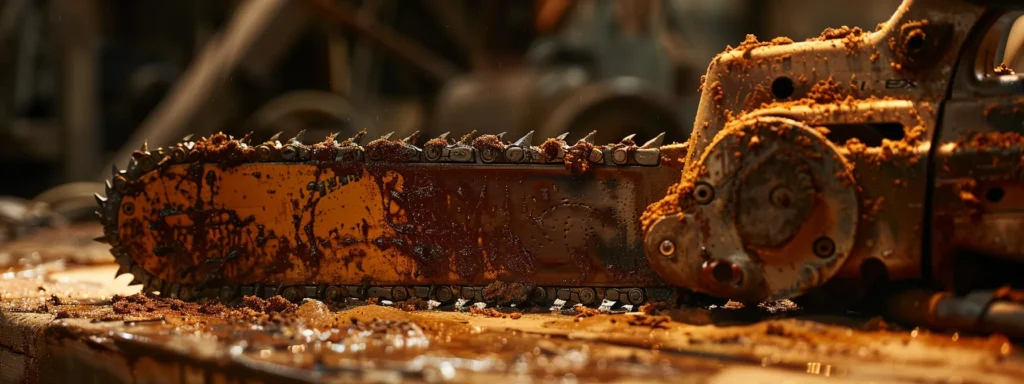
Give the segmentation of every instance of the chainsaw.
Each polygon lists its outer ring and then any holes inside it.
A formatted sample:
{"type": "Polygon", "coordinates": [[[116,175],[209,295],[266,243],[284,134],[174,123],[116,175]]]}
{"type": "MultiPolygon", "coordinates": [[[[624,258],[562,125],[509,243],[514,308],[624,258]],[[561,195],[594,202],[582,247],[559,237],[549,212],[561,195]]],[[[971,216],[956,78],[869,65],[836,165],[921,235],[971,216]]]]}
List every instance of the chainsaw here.
{"type": "Polygon", "coordinates": [[[564,135],[534,143],[532,133],[512,142],[496,135],[433,138],[419,146],[415,135],[400,140],[387,135],[363,145],[363,134],[338,142],[336,135],[314,144],[275,138],[256,143],[219,134],[154,150],[138,149],[125,170],[114,169],[104,197],[98,196],[105,236],[123,272],[146,290],[184,299],[211,298],[228,301],[247,295],[338,301],[350,297],[402,301],[416,297],[440,302],[505,300],[540,305],[563,302],[633,306],[652,301],[722,303],[727,299],[749,304],[786,298],[808,306],[873,307],[901,321],[938,328],[1024,335],[1024,307],[1017,289],[1023,259],[1020,178],[1024,173],[1024,80],[995,62],[997,48],[1019,4],[956,0],[907,0],[873,32],[843,26],[799,43],[783,37],[761,43],[754,36],[714,57],[702,82],[702,96],[692,135],[687,143],[666,145],[660,135],[638,146],[631,136],[607,146],[592,143],[592,134],[572,142],[564,135]]]}
{"type": "Polygon", "coordinates": [[[143,289],[185,299],[208,297],[229,300],[244,295],[280,295],[293,300],[310,297],[333,301],[349,297],[402,301],[414,297],[448,303],[458,299],[483,301],[497,292],[485,289],[496,282],[505,283],[510,302],[550,303],[557,299],[590,305],[608,300],[635,306],[651,299],[666,300],[675,293],[644,258],[640,217],[647,206],[663,196],[680,175],[685,145],[663,145],[663,134],[638,146],[630,136],[613,145],[595,146],[587,136],[568,146],[565,134],[534,145],[531,133],[509,144],[501,135],[465,136],[457,141],[443,135],[417,147],[414,136],[397,141],[388,135],[360,146],[364,133],[340,142],[334,137],[306,146],[299,136],[282,142],[276,136],[257,145],[220,134],[199,140],[186,140],[170,148],[136,151],[126,171],[116,170],[100,203],[106,235],[123,273],[131,273],[143,289]]]}

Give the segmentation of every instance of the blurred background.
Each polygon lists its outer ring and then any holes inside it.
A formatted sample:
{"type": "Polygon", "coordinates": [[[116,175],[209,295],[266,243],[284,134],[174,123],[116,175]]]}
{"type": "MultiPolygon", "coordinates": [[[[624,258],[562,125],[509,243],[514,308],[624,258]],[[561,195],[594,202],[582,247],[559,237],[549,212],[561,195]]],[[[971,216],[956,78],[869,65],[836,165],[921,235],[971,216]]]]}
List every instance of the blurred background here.
{"type": "Polygon", "coordinates": [[[752,32],[763,39],[783,35],[799,40],[818,35],[825,27],[858,26],[870,30],[893,14],[900,0],[823,1],[807,0],[251,0],[0,0],[0,162],[3,168],[0,195],[40,200],[91,214],[92,201],[73,200],[109,176],[110,164],[126,165],[129,153],[147,140],[150,148],[172,144],[187,134],[208,135],[220,130],[237,136],[253,131],[258,142],[281,130],[286,138],[305,128],[307,143],[339,131],[344,138],[366,128],[372,138],[393,131],[401,138],[417,130],[431,138],[448,131],[458,136],[475,129],[489,133],[508,132],[507,140],[535,129],[539,138],[572,131],[571,141],[596,128],[599,142],[610,142],[634,132],[642,142],[664,131],[669,142],[686,140],[697,108],[699,79],[713,55],[752,32]]]}

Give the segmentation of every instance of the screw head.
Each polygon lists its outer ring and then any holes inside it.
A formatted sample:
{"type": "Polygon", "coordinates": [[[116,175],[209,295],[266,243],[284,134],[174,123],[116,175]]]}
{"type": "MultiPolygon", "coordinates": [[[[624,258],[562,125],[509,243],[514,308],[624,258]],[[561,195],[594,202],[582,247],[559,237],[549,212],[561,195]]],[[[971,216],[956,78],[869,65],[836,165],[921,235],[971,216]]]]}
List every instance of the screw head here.
{"type": "Polygon", "coordinates": [[[272,157],[272,150],[269,146],[261,145],[256,148],[256,155],[258,160],[263,162],[270,161],[272,157]]]}
{"type": "Polygon", "coordinates": [[[512,147],[505,151],[505,158],[514,163],[517,163],[524,160],[522,159],[525,155],[522,148],[516,147],[512,147]]]}
{"type": "Polygon", "coordinates": [[[482,151],[481,152],[481,159],[485,162],[490,162],[494,161],[497,157],[497,152],[493,149],[491,148],[487,148],[482,151]]]}
{"type": "Polygon", "coordinates": [[[594,303],[596,299],[596,292],[591,288],[584,288],[579,291],[580,302],[585,305],[590,305],[594,303]]]}
{"type": "Polygon", "coordinates": [[[630,304],[637,305],[641,304],[644,300],[644,291],[638,288],[634,288],[629,291],[627,296],[630,304]]]}
{"type": "Polygon", "coordinates": [[[814,242],[813,247],[813,251],[818,257],[825,258],[831,257],[835,252],[835,244],[833,240],[826,236],[824,236],[819,238],[814,242]]]}
{"type": "Polygon", "coordinates": [[[395,287],[392,291],[392,298],[397,301],[403,301],[407,299],[409,297],[407,289],[404,287],[395,287]]]}
{"type": "Polygon", "coordinates": [[[434,293],[435,297],[439,302],[444,303],[448,302],[452,299],[454,295],[450,287],[440,287],[434,293]]]}
{"type": "Polygon", "coordinates": [[[442,150],[436,146],[427,146],[424,152],[425,156],[428,160],[435,161],[440,159],[442,150]]]}
{"type": "Polygon", "coordinates": [[[535,287],[531,294],[531,299],[534,303],[539,304],[543,304],[547,298],[547,294],[545,289],[541,287],[535,287]]]}
{"type": "Polygon", "coordinates": [[[622,149],[618,149],[613,152],[612,159],[613,157],[613,162],[617,164],[622,164],[626,163],[627,159],[627,154],[626,150],[622,149]]]}
{"type": "Polygon", "coordinates": [[[700,204],[707,204],[711,202],[714,198],[714,188],[710,185],[704,182],[700,182],[695,185],[692,195],[695,201],[700,204]]]}
{"type": "Polygon", "coordinates": [[[138,158],[138,168],[142,170],[142,172],[149,172],[156,168],[157,168],[157,163],[152,156],[145,155],[147,156],[142,156],[138,158]]]}
{"type": "Polygon", "coordinates": [[[300,294],[299,289],[293,286],[285,288],[281,294],[281,296],[290,301],[296,301],[300,298],[300,294]]]}
{"type": "Polygon", "coordinates": [[[770,200],[773,205],[779,208],[789,208],[792,203],[792,192],[787,188],[783,186],[775,187],[770,194],[770,200]]]}
{"type": "Polygon", "coordinates": [[[186,149],[179,147],[173,150],[171,154],[172,160],[176,163],[184,163],[188,157],[188,153],[186,149]]]}
{"type": "Polygon", "coordinates": [[[663,256],[670,257],[674,254],[675,250],[675,246],[673,242],[668,239],[664,239],[659,245],[659,251],[663,256]]]}
{"type": "Polygon", "coordinates": [[[335,286],[329,286],[325,291],[325,299],[330,302],[335,302],[339,300],[342,296],[340,287],[335,286]]]}

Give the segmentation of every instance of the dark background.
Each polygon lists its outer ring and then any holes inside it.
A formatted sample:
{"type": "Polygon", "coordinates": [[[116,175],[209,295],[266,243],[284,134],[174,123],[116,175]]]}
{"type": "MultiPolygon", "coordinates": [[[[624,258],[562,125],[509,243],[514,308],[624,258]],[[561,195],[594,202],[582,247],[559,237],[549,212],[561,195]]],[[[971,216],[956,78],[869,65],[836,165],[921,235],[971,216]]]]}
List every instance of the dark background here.
{"type": "Polygon", "coordinates": [[[892,15],[899,0],[831,1],[799,0],[565,0],[531,1],[522,0],[228,1],[187,0],[0,0],[0,195],[31,197],[55,185],[72,181],[99,181],[124,145],[147,138],[151,147],[167,145],[188,133],[205,135],[222,130],[239,136],[252,130],[259,141],[280,130],[288,136],[307,128],[306,143],[333,131],[346,136],[365,128],[372,138],[391,131],[403,137],[418,129],[431,138],[447,130],[458,136],[474,129],[489,133],[508,131],[508,141],[534,128],[540,138],[570,130],[572,138],[597,128],[600,142],[613,141],[635,130],[642,142],[665,130],[670,140],[685,141],[697,104],[699,79],[713,55],[752,32],[763,39],[783,35],[799,40],[818,35],[825,27],[860,26],[869,30],[892,15]],[[231,30],[248,29],[251,40],[231,46],[231,30]],[[186,104],[171,109],[168,94],[177,88],[186,104]],[[204,67],[211,74],[186,85],[189,73],[204,67]],[[214,57],[203,66],[196,62],[205,52],[214,57]],[[555,111],[572,109],[569,119],[555,111]]]}

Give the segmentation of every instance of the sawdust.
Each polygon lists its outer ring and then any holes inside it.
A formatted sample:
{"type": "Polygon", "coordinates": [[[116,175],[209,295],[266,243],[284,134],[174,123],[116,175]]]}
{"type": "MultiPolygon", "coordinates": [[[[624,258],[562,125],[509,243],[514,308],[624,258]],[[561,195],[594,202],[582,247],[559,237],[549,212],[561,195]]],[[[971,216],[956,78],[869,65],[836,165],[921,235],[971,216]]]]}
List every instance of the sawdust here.
{"type": "Polygon", "coordinates": [[[652,315],[643,314],[637,315],[629,316],[627,323],[632,326],[647,327],[654,329],[668,329],[672,321],[672,319],[668,316],[652,315]]]}
{"type": "MultiPolygon", "coordinates": [[[[641,216],[641,226],[644,233],[646,233],[654,223],[662,217],[675,214],[682,212],[683,206],[683,199],[688,197],[693,191],[695,186],[694,181],[708,172],[705,166],[692,166],[685,169],[682,173],[682,177],[680,182],[669,187],[664,197],[660,200],[648,206],[641,216]]],[[[683,220],[682,215],[679,220],[683,220]]]]}
{"type": "Polygon", "coordinates": [[[864,44],[864,40],[867,34],[864,30],[859,27],[855,27],[851,28],[845,25],[838,28],[825,28],[818,37],[812,37],[806,41],[816,41],[841,40],[846,47],[846,55],[852,55],[857,53],[859,48],[864,44]]]}
{"type": "Polygon", "coordinates": [[[846,99],[842,89],[832,76],[829,76],[826,80],[822,80],[815,84],[807,94],[807,98],[819,104],[824,104],[837,103],[846,99]]]}
{"type": "Polygon", "coordinates": [[[573,175],[580,175],[585,173],[591,169],[591,163],[589,159],[591,153],[594,147],[592,143],[583,140],[579,140],[576,144],[566,150],[564,157],[564,162],[566,169],[570,171],[573,175]]]}
{"type": "Polygon", "coordinates": [[[339,145],[343,146],[347,146],[360,141],[367,133],[366,129],[362,129],[355,135],[351,138],[345,140],[339,143],[339,145]]]}
{"type": "Polygon", "coordinates": [[[882,210],[884,205],[885,199],[883,196],[880,196],[875,199],[867,199],[863,201],[864,213],[862,214],[862,218],[869,221],[874,221],[882,210]]]}
{"type": "Polygon", "coordinates": [[[926,34],[921,28],[928,25],[929,21],[925,19],[923,20],[907,22],[900,26],[900,31],[899,35],[904,37],[899,41],[894,37],[889,39],[888,46],[898,61],[890,62],[890,66],[897,71],[902,71],[907,64],[912,63],[913,59],[912,52],[916,49],[914,44],[923,44],[926,40],[926,34]]]}
{"type": "Polygon", "coordinates": [[[744,100],[742,110],[745,111],[749,111],[761,108],[775,101],[775,98],[771,91],[765,86],[757,84],[751,92],[748,93],[744,100]]]}
{"type": "Polygon", "coordinates": [[[496,151],[500,154],[504,149],[504,145],[501,140],[495,135],[482,135],[473,140],[472,145],[480,154],[487,150],[491,150],[496,151]]]}
{"type": "Polygon", "coordinates": [[[323,162],[335,161],[338,151],[337,144],[335,140],[337,136],[337,133],[333,133],[326,136],[325,140],[319,143],[316,143],[311,146],[311,158],[316,161],[323,162]]]}
{"type": "Polygon", "coordinates": [[[668,304],[664,302],[657,301],[653,301],[644,304],[639,307],[639,311],[646,314],[651,315],[656,315],[667,309],[668,309],[668,304]]]}
{"type": "Polygon", "coordinates": [[[988,150],[994,148],[1007,149],[1015,147],[1024,148],[1024,136],[1016,132],[1003,132],[993,131],[991,132],[970,134],[955,143],[957,148],[966,148],[982,150],[988,150]]]}
{"type": "Polygon", "coordinates": [[[581,321],[584,318],[596,316],[602,314],[602,312],[596,309],[587,307],[581,304],[577,304],[573,307],[576,314],[574,317],[574,321],[577,322],[581,321]]]}
{"type": "Polygon", "coordinates": [[[128,314],[135,314],[145,312],[154,312],[157,308],[157,304],[148,296],[145,294],[140,293],[128,296],[114,295],[112,298],[112,308],[114,313],[123,315],[128,314]]]}
{"type": "Polygon", "coordinates": [[[383,138],[379,138],[370,142],[366,147],[366,151],[372,155],[370,156],[378,158],[382,161],[389,162],[406,162],[409,158],[409,153],[404,143],[400,141],[387,139],[383,138]]]}
{"type": "Polygon", "coordinates": [[[559,153],[561,149],[565,144],[564,141],[553,138],[549,138],[540,146],[540,150],[544,161],[549,162],[558,158],[559,153]]]}
{"type": "Polygon", "coordinates": [[[474,137],[477,133],[478,131],[474,129],[469,133],[465,135],[462,136],[458,141],[458,143],[468,145],[472,142],[474,137]]]}
{"type": "Polygon", "coordinates": [[[485,316],[495,318],[501,318],[518,319],[522,317],[522,313],[518,312],[506,313],[501,312],[493,308],[484,308],[470,307],[470,314],[485,316]]]}
{"type": "Polygon", "coordinates": [[[424,147],[434,147],[443,148],[448,145],[448,140],[447,138],[437,137],[439,138],[434,138],[429,140],[425,143],[424,147]]]}
{"type": "Polygon", "coordinates": [[[278,295],[265,300],[255,296],[244,296],[242,300],[242,306],[262,313],[273,313],[292,312],[297,309],[297,305],[278,295]]]}
{"type": "Polygon", "coordinates": [[[994,68],[994,73],[997,75],[1014,75],[1015,73],[1013,69],[1009,67],[1004,63],[1003,63],[998,66],[994,68]]]}
{"type": "Polygon", "coordinates": [[[408,312],[420,310],[424,310],[428,308],[427,302],[419,297],[412,297],[406,300],[397,302],[394,303],[394,307],[408,312]]]}
{"type": "Polygon", "coordinates": [[[529,298],[531,286],[522,283],[512,282],[495,281],[487,286],[484,291],[483,297],[486,302],[498,305],[502,305],[515,303],[517,304],[526,302],[529,298]]]}
{"type": "Polygon", "coordinates": [[[715,81],[710,85],[710,89],[713,101],[718,102],[724,99],[724,93],[725,95],[724,89],[720,81],[715,81]]]}
{"type": "Polygon", "coordinates": [[[740,51],[744,51],[744,56],[749,57],[750,52],[754,49],[764,47],[785,45],[794,44],[793,40],[787,37],[777,37],[769,41],[759,41],[755,34],[747,34],[744,41],[741,42],[737,47],[727,46],[722,54],[730,52],[735,50],[740,51]]]}
{"type": "Polygon", "coordinates": [[[981,205],[981,201],[974,193],[975,188],[976,190],[977,185],[976,181],[972,179],[958,181],[955,185],[954,190],[961,202],[970,207],[975,207],[981,205]]]}
{"type": "MultiPolygon", "coordinates": [[[[219,164],[226,167],[237,165],[242,163],[255,161],[255,148],[245,145],[239,140],[234,140],[232,137],[222,133],[217,133],[208,138],[204,138],[195,142],[191,154],[199,160],[219,164]]],[[[250,136],[246,134],[246,139],[250,136]]]]}

